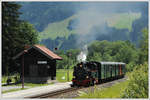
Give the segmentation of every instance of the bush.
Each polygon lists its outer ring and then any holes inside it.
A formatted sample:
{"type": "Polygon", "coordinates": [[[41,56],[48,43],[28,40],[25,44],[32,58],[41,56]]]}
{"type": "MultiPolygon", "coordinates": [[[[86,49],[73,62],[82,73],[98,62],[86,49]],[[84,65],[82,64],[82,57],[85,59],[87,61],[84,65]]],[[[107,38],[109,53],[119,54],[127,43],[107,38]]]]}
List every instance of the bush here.
{"type": "Polygon", "coordinates": [[[148,98],[148,63],[144,63],[143,65],[139,65],[134,68],[133,72],[131,72],[131,74],[129,76],[129,83],[127,87],[123,93],[122,96],[124,98],[148,98]]]}
{"type": "Polygon", "coordinates": [[[134,62],[130,62],[130,63],[126,65],[126,71],[129,72],[133,71],[134,68],[136,64],[134,62]]]}

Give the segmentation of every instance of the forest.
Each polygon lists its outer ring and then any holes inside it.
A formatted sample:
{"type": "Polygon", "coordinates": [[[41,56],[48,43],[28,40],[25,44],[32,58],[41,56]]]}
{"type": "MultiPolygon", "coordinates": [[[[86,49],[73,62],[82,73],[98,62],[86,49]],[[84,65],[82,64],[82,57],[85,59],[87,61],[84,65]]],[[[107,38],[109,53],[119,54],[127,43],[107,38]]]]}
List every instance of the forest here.
{"type": "Polygon", "coordinates": [[[87,42],[89,42],[87,44],[95,40],[101,41],[105,40],[110,41],[115,41],[119,40],[123,41],[128,40],[132,43],[136,45],[137,48],[139,45],[139,41],[141,38],[142,34],[141,30],[148,25],[148,4],[145,2],[131,2],[133,3],[127,2],[82,2],[20,2],[19,4],[22,6],[19,11],[23,14],[19,15],[21,20],[25,20],[29,22],[34,25],[37,31],[39,31],[39,43],[44,45],[51,50],[57,47],[58,49],[63,50],[74,49],[79,48],[80,50],[80,45],[76,44],[81,38],[87,42]],[[72,9],[67,9],[70,8],[72,9]]]}
{"type": "MultiPolygon", "coordinates": [[[[95,40],[87,44],[87,56],[87,61],[109,61],[122,62],[126,63],[126,71],[130,73],[130,81],[128,87],[124,92],[123,96],[121,97],[128,98],[147,98],[148,96],[148,27],[144,27],[143,29],[139,30],[137,30],[141,33],[141,37],[138,41],[139,45],[138,46],[129,40],[114,40],[110,41],[106,40],[95,40]]],[[[31,45],[36,44],[40,42],[38,36],[39,32],[35,29],[33,25],[26,21],[22,20],[19,18],[20,14],[19,9],[22,7],[19,4],[10,2],[3,2],[2,5],[2,75],[6,75],[7,76],[12,75],[16,73],[20,73],[20,69],[12,58],[14,56],[19,52],[23,50],[25,45],[31,45]]],[[[58,50],[54,52],[63,58],[63,60],[62,61],[58,61],[57,64],[57,69],[73,69],[74,66],[79,62],[77,58],[77,57],[83,49],[79,48],[73,48],[68,50],[62,49],[58,49],[58,50]]],[[[68,41],[68,46],[70,46],[69,43],[68,41]]]]}

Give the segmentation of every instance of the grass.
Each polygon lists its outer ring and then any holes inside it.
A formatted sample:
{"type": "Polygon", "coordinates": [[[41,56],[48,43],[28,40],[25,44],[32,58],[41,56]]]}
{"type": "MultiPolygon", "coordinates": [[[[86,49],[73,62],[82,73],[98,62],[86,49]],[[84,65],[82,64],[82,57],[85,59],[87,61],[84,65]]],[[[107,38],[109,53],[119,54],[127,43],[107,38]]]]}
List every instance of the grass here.
{"type": "Polygon", "coordinates": [[[112,15],[114,16],[110,19],[108,19],[109,21],[108,22],[108,26],[113,27],[115,27],[117,29],[128,29],[131,33],[132,29],[132,22],[141,17],[141,14],[139,13],[121,13],[123,14],[118,14],[112,15]]]}
{"type": "Polygon", "coordinates": [[[107,88],[103,88],[100,90],[96,89],[96,86],[94,92],[90,93],[92,92],[88,93],[83,93],[80,95],[81,96],[77,98],[122,98],[120,97],[123,91],[124,91],[128,84],[128,79],[127,81],[121,82],[116,84],[112,86],[107,88]]]}
{"type": "MultiPolygon", "coordinates": [[[[15,78],[13,78],[17,76],[18,79],[19,77],[18,73],[17,75],[13,75],[9,76],[11,78],[11,82],[14,83],[16,82],[15,78]]],[[[8,76],[2,76],[2,78],[1,82],[3,83],[7,83],[8,76]]]]}
{"type": "Polygon", "coordinates": [[[9,77],[6,76],[2,76],[2,80],[1,81],[2,83],[6,83],[7,82],[7,78],[9,77]]]}
{"type": "MultiPolygon", "coordinates": [[[[69,38],[67,37],[71,34],[74,34],[78,32],[77,30],[68,30],[67,28],[70,20],[74,19],[79,17],[81,15],[75,14],[77,15],[74,15],[64,20],[59,22],[51,23],[41,32],[40,31],[39,38],[40,40],[49,38],[54,39],[55,39],[59,36],[60,37],[64,37],[69,38]]],[[[130,32],[132,29],[132,22],[141,17],[141,14],[139,13],[116,13],[118,14],[113,14],[108,16],[108,17],[106,16],[105,20],[107,23],[109,27],[113,27],[117,29],[128,29],[130,32]]],[[[99,21],[98,19],[97,21],[99,21]]],[[[101,23],[100,21],[99,23],[101,23]]]]}
{"type": "Polygon", "coordinates": [[[39,34],[39,38],[42,39],[47,39],[49,36],[51,39],[55,39],[59,36],[60,37],[64,37],[68,38],[69,35],[74,33],[74,32],[67,29],[68,25],[70,20],[75,18],[76,14],[75,16],[72,16],[62,21],[49,24],[44,30],[44,31],[39,34]]]}
{"type": "MultiPolygon", "coordinates": [[[[66,69],[57,69],[56,78],[57,81],[62,82],[67,82],[68,81],[67,78],[67,74],[68,70],[66,69]]],[[[73,70],[71,69],[69,69],[69,81],[71,81],[73,76],[72,77],[73,70]]]]}

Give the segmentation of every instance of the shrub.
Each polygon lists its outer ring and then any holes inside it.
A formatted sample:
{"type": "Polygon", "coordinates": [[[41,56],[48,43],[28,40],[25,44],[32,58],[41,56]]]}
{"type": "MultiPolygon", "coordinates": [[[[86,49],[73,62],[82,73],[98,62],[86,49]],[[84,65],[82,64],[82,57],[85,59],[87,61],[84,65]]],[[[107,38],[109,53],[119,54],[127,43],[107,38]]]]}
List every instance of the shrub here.
{"type": "Polygon", "coordinates": [[[123,93],[122,96],[124,98],[148,98],[148,64],[146,63],[142,64],[144,65],[139,65],[134,68],[133,72],[131,72],[131,74],[129,76],[129,83],[127,87],[123,93]]]}
{"type": "Polygon", "coordinates": [[[130,63],[126,65],[126,71],[129,72],[133,71],[134,67],[136,64],[134,62],[130,62],[130,63]]]}

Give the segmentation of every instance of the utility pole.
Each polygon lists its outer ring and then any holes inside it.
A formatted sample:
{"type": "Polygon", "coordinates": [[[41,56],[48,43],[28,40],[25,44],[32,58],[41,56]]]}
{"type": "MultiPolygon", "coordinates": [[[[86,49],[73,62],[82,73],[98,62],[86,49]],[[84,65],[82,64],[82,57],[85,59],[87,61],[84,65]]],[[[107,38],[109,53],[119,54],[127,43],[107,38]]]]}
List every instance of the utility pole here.
{"type": "Polygon", "coordinates": [[[67,73],[67,81],[69,81],[69,63],[67,69],[68,70],[67,73]]]}
{"type": "Polygon", "coordinates": [[[28,51],[26,50],[23,51],[22,60],[22,89],[24,89],[24,54],[28,51]]]}
{"type": "Polygon", "coordinates": [[[71,65],[70,61],[71,53],[69,53],[68,56],[69,59],[68,62],[69,60],[68,64],[69,62],[67,69],[68,70],[67,73],[67,81],[69,81],[69,66],[71,65]]]}
{"type": "Polygon", "coordinates": [[[24,89],[24,53],[23,51],[22,60],[22,89],[24,89]]]}

